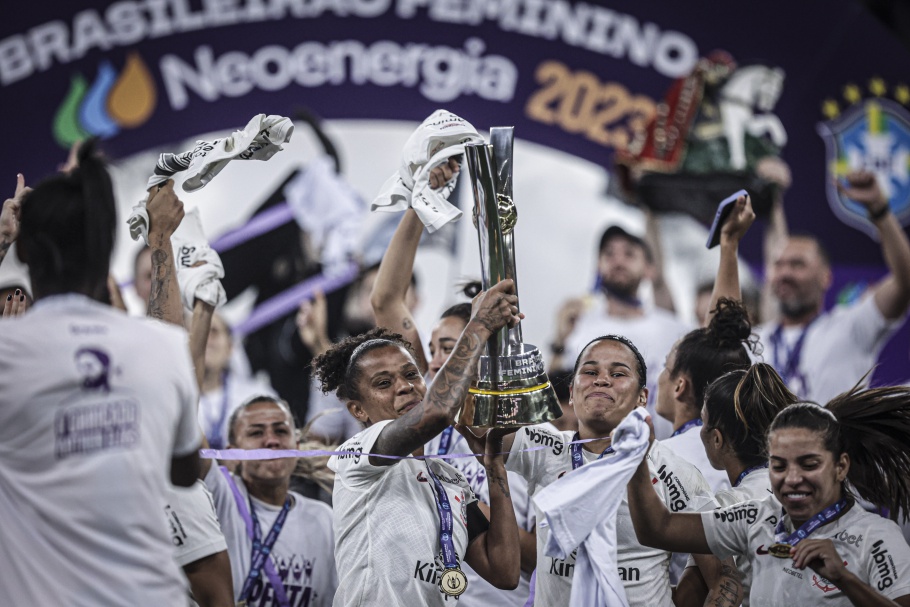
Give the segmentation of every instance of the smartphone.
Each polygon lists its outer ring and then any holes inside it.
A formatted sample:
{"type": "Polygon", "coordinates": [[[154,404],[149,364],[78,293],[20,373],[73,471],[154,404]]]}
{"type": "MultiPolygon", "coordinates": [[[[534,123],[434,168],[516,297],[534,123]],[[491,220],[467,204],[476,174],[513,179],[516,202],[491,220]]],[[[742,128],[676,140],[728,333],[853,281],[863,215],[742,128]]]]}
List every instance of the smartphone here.
{"type": "Polygon", "coordinates": [[[706,245],[708,249],[716,247],[720,242],[721,229],[724,222],[732,211],[735,202],[741,195],[750,196],[746,190],[742,189],[724,199],[719,205],[709,232],[708,240],[706,245]]]}

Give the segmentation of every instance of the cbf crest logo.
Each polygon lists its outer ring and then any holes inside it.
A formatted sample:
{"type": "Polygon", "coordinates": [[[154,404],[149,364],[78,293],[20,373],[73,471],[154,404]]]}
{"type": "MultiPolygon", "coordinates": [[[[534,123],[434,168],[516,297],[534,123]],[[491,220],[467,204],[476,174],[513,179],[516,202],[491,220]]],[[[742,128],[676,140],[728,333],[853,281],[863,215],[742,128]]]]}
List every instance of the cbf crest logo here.
{"type": "Polygon", "coordinates": [[[864,169],[874,172],[879,184],[890,203],[891,210],[903,226],[910,224],[910,113],[905,107],[910,101],[910,87],[899,85],[892,90],[896,101],[884,97],[889,89],[883,80],[874,77],[869,84],[869,92],[874,96],[864,99],[860,87],[849,83],[844,89],[844,98],[850,105],[842,112],[837,101],[830,99],[823,101],[822,110],[828,120],[818,125],[818,132],[825,142],[828,179],[826,188],[829,203],[836,216],[844,222],[877,238],[877,231],[868,219],[865,207],[848,199],[838,192],[833,179],[841,179],[850,171],[864,169]]]}

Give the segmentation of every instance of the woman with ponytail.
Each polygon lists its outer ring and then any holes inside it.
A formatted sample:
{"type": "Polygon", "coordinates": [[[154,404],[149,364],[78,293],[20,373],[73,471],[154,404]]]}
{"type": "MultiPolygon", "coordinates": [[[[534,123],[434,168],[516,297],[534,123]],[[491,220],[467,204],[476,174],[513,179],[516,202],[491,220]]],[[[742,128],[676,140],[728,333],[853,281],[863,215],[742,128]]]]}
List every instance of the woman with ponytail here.
{"type": "Polygon", "coordinates": [[[910,550],[896,523],[864,510],[855,503],[855,495],[896,512],[906,512],[910,502],[910,451],[910,388],[900,387],[861,390],[859,385],[822,406],[812,403],[797,403],[781,409],[770,426],[767,441],[771,495],[697,515],[670,513],[654,498],[646,468],[639,468],[628,487],[634,527],[642,543],[666,549],[713,553],[720,557],[734,555],[749,561],[752,567],[751,604],[771,607],[818,604],[861,607],[910,606],[910,550]]]}
{"type": "Polygon", "coordinates": [[[155,321],[132,318],[104,303],[108,297],[107,281],[117,222],[112,183],[103,163],[90,142],[80,149],[78,167],[40,182],[31,192],[18,191],[18,215],[3,217],[0,249],[10,234],[16,234],[18,256],[28,265],[35,302],[25,315],[4,322],[0,359],[0,518],[17,523],[0,526],[0,562],[17,564],[0,568],[0,587],[6,604],[37,605],[157,606],[185,604],[185,580],[177,567],[161,514],[169,481],[187,487],[198,477],[200,433],[194,417],[197,393],[184,331],[155,321]]]}
{"type": "Polygon", "coordinates": [[[746,369],[751,365],[750,352],[755,352],[757,339],[753,336],[747,310],[736,300],[721,298],[714,309],[708,326],[690,332],[677,342],[668,354],[664,368],[658,379],[657,413],[673,423],[674,432],[671,437],[662,441],[662,445],[667,446],[700,470],[715,492],[730,487],[726,474],[710,465],[697,430],[702,424],[702,406],[708,385],[726,372],[746,369]]]}

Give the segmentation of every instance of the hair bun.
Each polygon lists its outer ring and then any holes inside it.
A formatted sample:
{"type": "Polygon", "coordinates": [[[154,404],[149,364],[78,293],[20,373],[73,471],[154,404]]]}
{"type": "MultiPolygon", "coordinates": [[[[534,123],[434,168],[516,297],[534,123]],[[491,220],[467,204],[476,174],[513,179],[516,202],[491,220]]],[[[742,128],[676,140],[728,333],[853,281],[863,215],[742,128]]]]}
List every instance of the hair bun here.
{"type": "Polygon", "coordinates": [[[746,309],[740,302],[726,298],[721,298],[714,310],[714,314],[708,326],[708,331],[715,339],[718,345],[722,347],[742,342],[748,342],[752,332],[752,326],[746,309]]]}

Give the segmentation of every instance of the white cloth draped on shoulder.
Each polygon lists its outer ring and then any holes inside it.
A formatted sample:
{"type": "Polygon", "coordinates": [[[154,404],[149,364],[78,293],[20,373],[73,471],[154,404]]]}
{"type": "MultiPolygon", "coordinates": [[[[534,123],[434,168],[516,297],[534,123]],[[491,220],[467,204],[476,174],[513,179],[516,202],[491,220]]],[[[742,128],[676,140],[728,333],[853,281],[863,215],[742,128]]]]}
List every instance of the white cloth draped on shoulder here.
{"type": "Polygon", "coordinates": [[[646,421],[647,413],[643,407],[636,407],[616,428],[611,446],[617,454],[577,468],[539,492],[533,499],[538,508],[544,513],[550,532],[546,553],[554,558],[565,559],[577,548],[575,570],[569,607],[628,607],[629,603],[617,569],[616,515],[625,494],[627,484],[647,453],[650,431],[646,421]]]}

